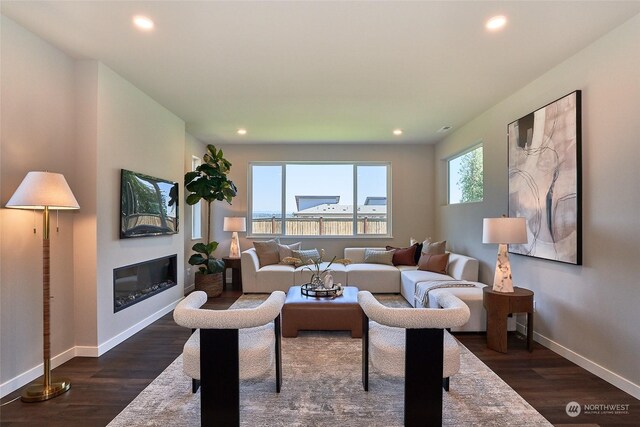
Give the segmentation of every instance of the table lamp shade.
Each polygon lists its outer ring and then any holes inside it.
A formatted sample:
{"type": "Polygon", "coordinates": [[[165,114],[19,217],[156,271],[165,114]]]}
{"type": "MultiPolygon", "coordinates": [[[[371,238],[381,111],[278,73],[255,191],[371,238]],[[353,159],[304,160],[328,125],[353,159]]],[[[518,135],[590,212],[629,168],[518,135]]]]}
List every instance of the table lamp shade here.
{"type": "Polygon", "coordinates": [[[6,205],[7,208],[28,209],[45,209],[45,207],[54,210],[64,210],[79,209],[79,205],[63,175],[58,173],[32,171],[27,174],[6,205]]]}
{"type": "Polygon", "coordinates": [[[242,232],[246,231],[246,217],[225,217],[224,220],[223,231],[242,232]]]}
{"type": "Polygon", "coordinates": [[[524,218],[484,218],[483,223],[483,243],[506,244],[518,244],[527,243],[526,223],[524,218]]]}

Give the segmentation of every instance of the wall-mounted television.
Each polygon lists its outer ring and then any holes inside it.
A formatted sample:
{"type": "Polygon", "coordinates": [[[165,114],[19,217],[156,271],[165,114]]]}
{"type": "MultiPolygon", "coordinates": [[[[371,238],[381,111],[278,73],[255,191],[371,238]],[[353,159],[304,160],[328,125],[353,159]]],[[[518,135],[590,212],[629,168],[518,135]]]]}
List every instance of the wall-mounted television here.
{"type": "Polygon", "coordinates": [[[120,227],[120,238],[128,238],[174,234],[178,233],[178,226],[179,198],[178,183],[123,169],[121,173],[121,204],[120,227]]]}

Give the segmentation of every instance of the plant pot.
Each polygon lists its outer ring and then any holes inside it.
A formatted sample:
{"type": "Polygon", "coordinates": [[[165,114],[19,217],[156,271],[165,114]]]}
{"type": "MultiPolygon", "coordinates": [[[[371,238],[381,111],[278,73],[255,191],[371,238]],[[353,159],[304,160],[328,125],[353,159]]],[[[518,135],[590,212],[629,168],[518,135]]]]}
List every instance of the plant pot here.
{"type": "Polygon", "coordinates": [[[207,292],[206,293],[208,297],[218,297],[221,295],[223,288],[223,284],[222,273],[204,274],[197,272],[195,275],[195,290],[207,292]]]}

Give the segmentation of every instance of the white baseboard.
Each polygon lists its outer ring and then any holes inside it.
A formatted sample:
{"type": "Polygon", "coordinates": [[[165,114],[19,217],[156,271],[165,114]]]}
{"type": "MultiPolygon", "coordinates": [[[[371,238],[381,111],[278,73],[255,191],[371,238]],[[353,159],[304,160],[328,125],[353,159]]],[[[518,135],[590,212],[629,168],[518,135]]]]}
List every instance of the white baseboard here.
{"type": "MultiPolygon", "coordinates": [[[[5,396],[14,391],[28,384],[44,374],[44,363],[41,363],[36,366],[21,374],[1,384],[0,385],[0,398],[5,396]]],[[[51,369],[55,368],[72,359],[75,355],[75,346],[55,356],[51,360],[51,369]]]]}
{"type": "Polygon", "coordinates": [[[100,356],[146,327],[166,314],[173,310],[182,298],[171,303],[165,307],[122,332],[110,339],[104,342],[97,347],[97,356],[100,356]]]}
{"type": "MultiPolygon", "coordinates": [[[[575,352],[568,348],[534,331],[533,340],[548,348],[586,370],[636,398],[640,400],[640,385],[636,384],[575,352]]],[[[517,329],[521,333],[526,334],[526,326],[518,322],[517,329]]]]}
{"type": "Polygon", "coordinates": [[[195,290],[195,284],[192,284],[188,286],[185,286],[184,291],[184,293],[185,295],[195,290]]]}
{"type": "MultiPolygon", "coordinates": [[[[173,310],[180,300],[177,300],[151,315],[112,338],[98,346],[75,346],[55,356],[51,360],[51,365],[52,369],[57,367],[75,357],[98,357],[149,325],[161,317],[173,310]]],[[[0,398],[20,388],[34,380],[43,374],[44,370],[43,362],[25,372],[9,380],[4,383],[0,384],[0,398]]],[[[70,382],[74,383],[72,377],[70,382]]]]}

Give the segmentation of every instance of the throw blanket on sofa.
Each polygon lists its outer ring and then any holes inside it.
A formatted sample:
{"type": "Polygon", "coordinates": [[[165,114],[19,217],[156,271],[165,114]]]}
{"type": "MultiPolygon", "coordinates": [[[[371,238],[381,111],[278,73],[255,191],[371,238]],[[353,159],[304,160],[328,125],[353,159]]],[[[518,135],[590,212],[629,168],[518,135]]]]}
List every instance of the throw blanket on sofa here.
{"type": "Polygon", "coordinates": [[[475,283],[464,280],[433,280],[431,281],[420,282],[416,287],[415,298],[416,307],[428,307],[429,295],[430,290],[446,288],[465,287],[475,287],[475,283]]]}

